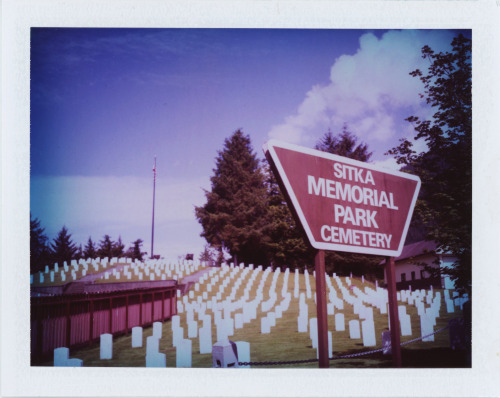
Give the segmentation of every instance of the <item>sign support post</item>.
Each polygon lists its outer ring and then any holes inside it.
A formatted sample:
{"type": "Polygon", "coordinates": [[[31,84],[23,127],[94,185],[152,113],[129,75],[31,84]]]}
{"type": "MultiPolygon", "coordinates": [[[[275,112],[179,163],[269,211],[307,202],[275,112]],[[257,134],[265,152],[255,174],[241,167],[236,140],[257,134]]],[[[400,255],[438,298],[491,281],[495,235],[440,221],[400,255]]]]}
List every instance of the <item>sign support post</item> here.
{"type": "Polygon", "coordinates": [[[388,303],[389,309],[391,340],[391,345],[393,364],[396,367],[402,367],[401,357],[400,336],[400,332],[398,311],[397,296],[395,276],[395,266],[394,257],[386,257],[386,275],[388,286],[388,295],[389,301],[388,303]]]}
{"type": "Polygon", "coordinates": [[[324,250],[318,250],[315,257],[316,288],[317,314],[318,347],[319,359],[319,368],[329,368],[328,341],[328,330],[327,313],[326,294],[325,271],[325,254],[324,250]]]}

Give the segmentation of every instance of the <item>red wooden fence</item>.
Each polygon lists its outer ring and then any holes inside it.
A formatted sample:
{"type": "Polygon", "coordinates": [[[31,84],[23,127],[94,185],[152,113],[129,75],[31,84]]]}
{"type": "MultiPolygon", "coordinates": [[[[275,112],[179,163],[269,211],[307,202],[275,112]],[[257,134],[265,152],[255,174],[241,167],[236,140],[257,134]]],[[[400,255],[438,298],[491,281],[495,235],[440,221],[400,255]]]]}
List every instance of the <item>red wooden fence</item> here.
{"type": "Polygon", "coordinates": [[[66,295],[47,297],[31,297],[31,359],[32,363],[51,357],[55,348],[62,347],[74,347],[90,344],[99,339],[101,334],[108,333],[115,335],[127,333],[135,326],[147,326],[156,321],[163,321],[170,318],[176,314],[176,292],[177,286],[94,294],[66,295]]]}

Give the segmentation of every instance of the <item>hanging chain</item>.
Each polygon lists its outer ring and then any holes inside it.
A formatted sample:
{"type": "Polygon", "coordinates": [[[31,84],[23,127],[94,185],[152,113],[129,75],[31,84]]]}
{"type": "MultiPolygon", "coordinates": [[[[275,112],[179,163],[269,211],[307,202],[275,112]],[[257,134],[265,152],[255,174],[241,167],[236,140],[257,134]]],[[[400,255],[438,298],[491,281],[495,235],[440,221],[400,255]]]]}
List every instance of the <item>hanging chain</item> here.
{"type": "MultiPolygon", "coordinates": [[[[238,362],[238,366],[266,366],[287,365],[307,363],[318,362],[320,359],[309,359],[305,360],[285,361],[252,362],[238,362]]],[[[378,352],[382,352],[385,348],[380,348],[374,350],[340,356],[334,356],[328,360],[335,360],[353,358],[373,354],[378,352]]],[[[400,344],[400,346],[404,346],[417,341],[424,339],[440,332],[449,328],[449,326],[446,326],[432,333],[410,340],[400,344]]]]}

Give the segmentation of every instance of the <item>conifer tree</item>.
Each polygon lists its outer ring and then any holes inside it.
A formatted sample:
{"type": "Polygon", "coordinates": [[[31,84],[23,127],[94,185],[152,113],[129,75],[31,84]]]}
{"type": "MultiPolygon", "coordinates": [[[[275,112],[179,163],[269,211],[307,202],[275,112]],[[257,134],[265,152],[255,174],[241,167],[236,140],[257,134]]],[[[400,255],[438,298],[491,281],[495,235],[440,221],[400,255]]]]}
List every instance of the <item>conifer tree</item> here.
{"type": "Polygon", "coordinates": [[[314,263],[314,256],[316,251],[309,245],[307,237],[303,231],[301,226],[297,223],[290,210],[281,191],[277,181],[274,175],[268,167],[266,170],[266,181],[268,197],[268,206],[269,210],[268,221],[268,228],[269,240],[268,247],[269,259],[273,265],[281,267],[287,267],[293,269],[303,269],[308,265],[314,263]]]}
{"type": "Polygon", "coordinates": [[[69,234],[67,229],[64,225],[61,230],[56,237],[51,245],[52,253],[52,262],[62,265],[65,261],[69,263],[72,259],[74,259],[78,249],[74,243],[71,239],[71,234],[69,234]]]}
{"type": "Polygon", "coordinates": [[[244,134],[240,129],[224,142],[224,149],[217,154],[216,165],[211,178],[211,191],[205,191],[206,199],[206,204],[195,208],[195,214],[203,229],[202,235],[210,245],[218,247],[220,260],[224,248],[228,251],[235,261],[265,265],[267,257],[266,246],[268,239],[266,232],[267,215],[266,196],[266,188],[264,184],[264,177],[257,158],[252,148],[249,136],[244,134]]]}
{"type": "Polygon", "coordinates": [[[99,243],[99,247],[98,252],[99,257],[104,258],[106,257],[111,258],[113,257],[113,253],[114,241],[113,243],[110,237],[107,233],[99,243]]]}
{"type": "Polygon", "coordinates": [[[123,257],[125,245],[122,243],[121,236],[119,236],[118,241],[113,244],[112,251],[112,257],[123,257]]]}
{"type": "Polygon", "coordinates": [[[143,241],[142,239],[137,239],[136,241],[132,242],[133,247],[130,248],[128,253],[130,253],[132,258],[141,261],[143,260],[143,254],[146,254],[141,251],[141,248],[143,241]]]}
{"type": "Polygon", "coordinates": [[[368,162],[372,156],[372,152],[368,152],[368,146],[364,143],[358,143],[358,138],[353,133],[349,132],[347,124],[344,124],[342,132],[337,137],[329,130],[318,142],[315,147],[315,149],[364,162],[368,162]]]}
{"type": "Polygon", "coordinates": [[[36,218],[33,219],[30,212],[30,272],[32,274],[41,270],[47,265],[50,260],[50,249],[48,245],[48,238],[44,231],[39,220],[36,218]]]}
{"type": "Polygon", "coordinates": [[[90,236],[84,250],[84,257],[93,259],[97,258],[97,251],[91,238],[90,236]]]}

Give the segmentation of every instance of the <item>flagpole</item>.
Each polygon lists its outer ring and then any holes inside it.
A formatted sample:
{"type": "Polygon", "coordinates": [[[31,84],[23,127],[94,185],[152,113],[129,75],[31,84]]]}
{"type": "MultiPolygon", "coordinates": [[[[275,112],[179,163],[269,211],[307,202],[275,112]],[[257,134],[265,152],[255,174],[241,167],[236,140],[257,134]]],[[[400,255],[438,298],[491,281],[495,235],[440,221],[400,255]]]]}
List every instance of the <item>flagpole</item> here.
{"type": "Polygon", "coordinates": [[[154,159],[153,176],[153,202],[152,221],[152,226],[151,245],[151,259],[155,258],[154,257],[154,253],[153,251],[154,245],[154,222],[155,202],[155,192],[156,172],[156,154],[154,159]]]}

